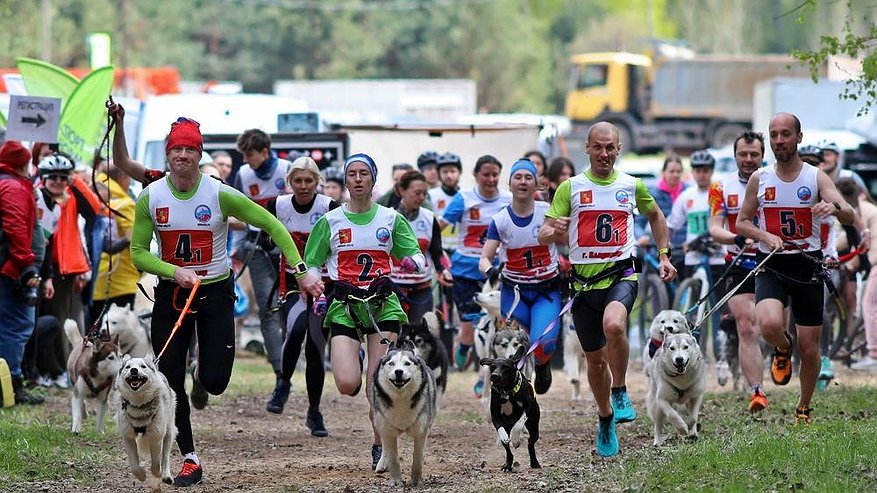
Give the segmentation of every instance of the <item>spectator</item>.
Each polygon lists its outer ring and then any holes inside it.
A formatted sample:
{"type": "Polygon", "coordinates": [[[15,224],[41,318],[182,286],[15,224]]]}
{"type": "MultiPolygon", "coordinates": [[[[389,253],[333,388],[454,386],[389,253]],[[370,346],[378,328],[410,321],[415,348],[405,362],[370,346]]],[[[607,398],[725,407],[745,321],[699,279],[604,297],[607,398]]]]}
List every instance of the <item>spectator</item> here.
{"type": "Polygon", "coordinates": [[[336,167],[327,167],[321,171],[325,181],[322,192],[334,201],[339,204],[345,203],[345,189],[344,178],[336,167]]]}
{"type": "Polygon", "coordinates": [[[551,161],[545,174],[548,184],[549,201],[553,200],[557,187],[562,183],[576,174],[574,163],[569,159],[565,157],[557,157],[551,161]]]}
{"type": "Polygon", "coordinates": [[[0,224],[2,231],[0,238],[0,357],[6,360],[11,372],[16,404],[41,404],[45,399],[31,393],[25,388],[22,372],[23,352],[35,325],[35,314],[36,290],[41,282],[38,273],[44,250],[43,237],[36,225],[36,210],[32,183],[27,178],[27,170],[31,157],[30,152],[17,141],[6,141],[0,149],[0,224]]]}
{"type": "Polygon", "coordinates": [[[218,171],[219,175],[218,177],[224,181],[226,180],[231,173],[233,165],[233,160],[229,153],[225,151],[220,150],[211,153],[211,158],[213,159],[212,164],[218,171]]]}
{"type": "MultiPolygon", "coordinates": [[[[649,192],[666,218],[672,213],[673,203],[687,186],[682,180],[683,166],[681,159],[678,155],[670,154],[664,161],[662,169],[662,175],[656,186],[650,187],[649,192]]],[[[681,273],[684,257],[682,247],[685,242],[686,229],[682,228],[672,232],[670,243],[672,250],[672,262],[681,273]]],[[[645,215],[637,215],[636,220],[636,235],[641,246],[645,246],[652,242],[650,233],[646,229],[648,221],[645,215]]]]}
{"type": "Polygon", "coordinates": [[[397,209],[401,201],[401,197],[397,190],[397,186],[402,176],[414,168],[409,164],[403,163],[401,164],[396,164],[392,166],[392,171],[393,187],[378,199],[377,203],[386,207],[394,209],[397,209]]]}
{"type": "Polygon", "coordinates": [[[433,151],[426,151],[419,156],[417,162],[418,169],[419,169],[426,179],[426,182],[429,189],[435,188],[439,186],[439,179],[437,165],[438,153],[433,151]]]}

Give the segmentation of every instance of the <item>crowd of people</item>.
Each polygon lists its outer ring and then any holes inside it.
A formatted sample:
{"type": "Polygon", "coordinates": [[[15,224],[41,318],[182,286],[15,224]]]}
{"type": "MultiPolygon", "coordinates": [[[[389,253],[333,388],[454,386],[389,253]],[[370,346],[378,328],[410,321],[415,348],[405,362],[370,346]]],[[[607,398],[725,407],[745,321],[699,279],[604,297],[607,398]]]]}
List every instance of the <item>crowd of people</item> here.
{"type": "MultiPolygon", "coordinates": [[[[714,157],[702,150],[689,157],[693,184],[683,182],[683,158],[670,155],[654,188],[614,167],[624,145],[614,124],[600,121],[589,129],[585,146],[588,162],[581,173],[570,159],[529,152],[510,165],[507,182],[501,178],[504,164],[487,153],[472,163],[475,186],[459,187],[465,163],[454,153],[423,152],[413,165],[378,163],[364,152],[350,155],[339,168],[320,169],[312,158],[282,159],[272,150],[270,136],[258,129],[244,131],[236,142],[243,161],[235,173],[232,155],[219,151],[203,162],[203,140],[198,122],[183,117],[172,124],[166,140],[167,171],[147,169],[129,156],[124,133],[124,108],[114,103],[108,109],[115,126],[112,163],[96,161],[97,174],[53,147],[6,141],[0,149],[0,321],[0,356],[10,364],[17,404],[40,404],[44,398],[28,384],[70,386],[64,368],[69,347],[58,322],[73,318],[85,334],[111,304],[132,305],[142,272],[158,277],[151,319],[151,343],[176,397],[177,442],[184,461],[174,483],[183,487],[201,482],[203,472],[192,432],[190,407],[202,408],[229,385],[235,355],[234,260],[249,271],[268,360],[275,374],[275,387],[265,406],[268,413],[282,413],[289,397],[292,377],[304,346],[308,405],[305,424],[316,438],[330,434],[320,408],[328,349],[337,392],[351,397],[368,387],[378,361],[405,323],[416,324],[440,302],[453,303],[459,318],[452,354],[453,365],[461,370],[473,359],[474,325],[483,314],[473,299],[487,281],[499,282],[502,316],[517,323],[536,342],[534,390],[543,395],[552,385],[550,363],[558,341],[562,305],[566,302],[587,360],[587,377],[597,405],[596,452],[609,458],[620,451],[616,425],[637,419],[637,410],[625,387],[630,350],[627,321],[638,295],[637,246],[656,245],[660,279],[667,282],[705,262],[725,281],[715,297],[735,289],[727,308],[736,323],[742,372],[751,392],[749,411],[759,412],[769,405],[763,381],[762,339],[772,346],[770,377],[779,386],[791,381],[793,346],[801,357],[801,395],[794,414],[800,422],[811,423],[813,393],[819,373],[831,370],[820,344],[824,299],[822,266],[845,249],[868,249],[877,212],[860,178],[838,166],[838,147],[799,148],[803,132],[796,116],[782,113],[771,119],[768,138],[777,163],[764,167],[765,138],[749,130],[733,141],[737,172],[713,181],[714,157]],[[194,289],[194,309],[172,337],[172,325],[194,289]],[[391,168],[394,186],[380,195],[375,189],[377,174],[391,168]],[[764,267],[754,279],[743,265],[747,258],[764,267]],[[705,261],[693,244],[717,244],[705,261]],[[784,309],[790,305],[796,334],[789,334],[784,309]],[[132,179],[145,186],[138,197],[129,194],[132,179]],[[189,394],[184,383],[189,372],[194,383],[189,394]]],[[[877,277],[870,276],[864,300],[869,356],[855,365],[877,369],[877,319],[872,298],[877,298],[877,277]]],[[[870,251],[848,269],[869,269],[877,260],[870,251]]],[[[380,436],[375,430],[371,450],[373,468],[381,455],[380,436]]]]}

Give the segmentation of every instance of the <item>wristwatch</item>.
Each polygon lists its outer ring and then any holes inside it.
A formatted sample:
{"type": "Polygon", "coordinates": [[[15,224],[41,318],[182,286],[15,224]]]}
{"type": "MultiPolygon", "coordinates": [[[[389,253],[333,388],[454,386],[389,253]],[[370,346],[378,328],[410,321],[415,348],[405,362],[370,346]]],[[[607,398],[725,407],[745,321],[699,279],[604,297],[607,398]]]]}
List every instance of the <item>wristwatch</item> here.
{"type": "Polygon", "coordinates": [[[658,248],[658,255],[665,255],[668,257],[670,256],[670,252],[671,250],[669,246],[668,247],[664,247],[658,248]]]}
{"type": "Polygon", "coordinates": [[[294,266],[293,267],[293,271],[294,269],[296,275],[302,275],[307,273],[308,271],[307,265],[303,262],[299,262],[299,263],[294,266]]]}
{"type": "Polygon", "coordinates": [[[840,204],[837,202],[832,202],[832,204],[836,209],[838,212],[842,209],[840,204]]]}

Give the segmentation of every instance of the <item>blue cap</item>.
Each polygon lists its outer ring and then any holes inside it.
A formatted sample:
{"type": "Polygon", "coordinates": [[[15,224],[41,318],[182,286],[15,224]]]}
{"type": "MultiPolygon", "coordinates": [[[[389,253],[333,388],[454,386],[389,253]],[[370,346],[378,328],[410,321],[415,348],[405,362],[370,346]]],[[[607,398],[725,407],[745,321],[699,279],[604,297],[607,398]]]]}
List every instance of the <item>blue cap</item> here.
{"type": "Polygon", "coordinates": [[[518,159],[512,166],[510,172],[510,179],[517,171],[528,171],[535,177],[539,176],[537,170],[534,164],[528,159],[518,159]]]}
{"type": "Polygon", "coordinates": [[[375,161],[368,155],[364,153],[358,153],[352,155],[348,157],[344,164],[343,168],[343,172],[346,177],[349,166],[354,163],[359,162],[366,164],[371,174],[373,182],[376,181],[377,169],[375,161]]]}

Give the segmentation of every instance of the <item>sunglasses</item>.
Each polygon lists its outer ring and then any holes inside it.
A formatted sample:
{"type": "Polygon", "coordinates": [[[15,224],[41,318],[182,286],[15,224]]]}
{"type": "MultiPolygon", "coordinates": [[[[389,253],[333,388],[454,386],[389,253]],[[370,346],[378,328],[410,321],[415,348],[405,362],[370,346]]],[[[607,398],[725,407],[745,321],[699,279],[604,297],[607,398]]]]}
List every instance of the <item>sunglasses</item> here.
{"type": "Polygon", "coordinates": [[[61,174],[50,174],[45,176],[44,180],[52,180],[66,182],[70,179],[69,175],[61,174]]]}
{"type": "Polygon", "coordinates": [[[179,124],[187,123],[194,124],[195,126],[200,128],[200,124],[196,121],[195,120],[184,117],[179,117],[176,121],[171,124],[171,128],[179,124]]]}

